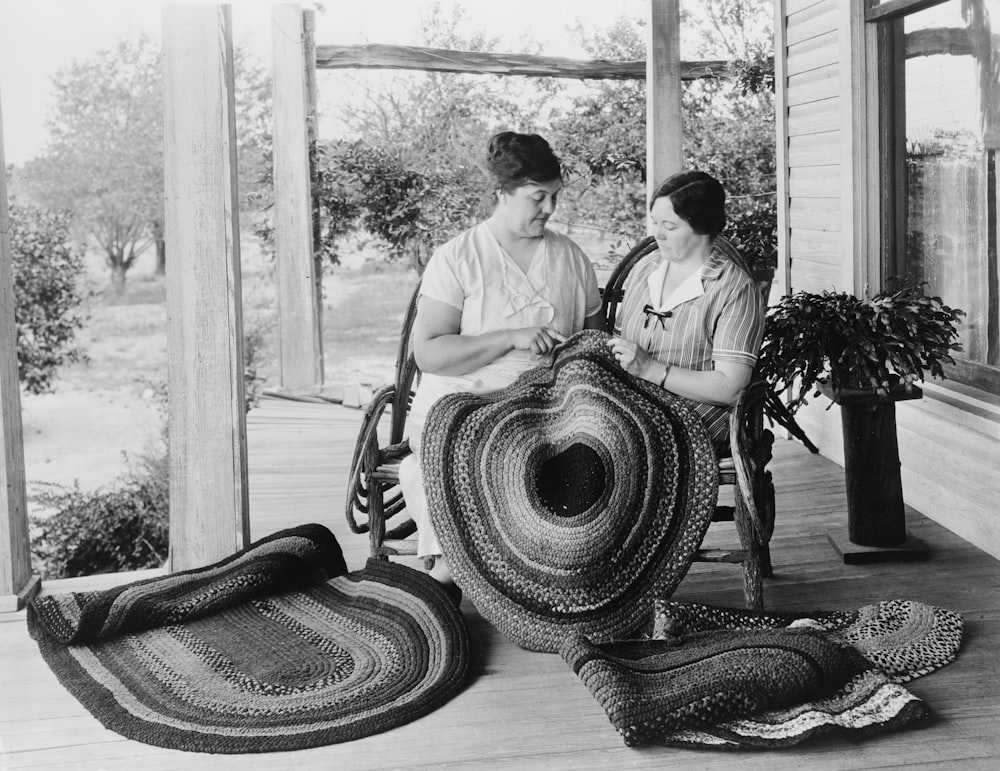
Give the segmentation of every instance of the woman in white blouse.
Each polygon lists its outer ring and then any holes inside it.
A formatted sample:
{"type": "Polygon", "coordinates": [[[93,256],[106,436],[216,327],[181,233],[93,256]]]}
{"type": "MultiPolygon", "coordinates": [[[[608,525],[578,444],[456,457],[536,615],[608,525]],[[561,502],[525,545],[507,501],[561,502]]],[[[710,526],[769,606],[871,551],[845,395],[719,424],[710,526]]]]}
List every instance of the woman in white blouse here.
{"type": "Polygon", "coordinates": [[[418,557],[435,557],[431,575],[447,585],[451,578],[427,515],[419,464],[420,441],[428,408],[445,394],[457,392],[487,393],[510,384],[522,372],[545,363],[554,346],[582,328],[604,329],[597,279],[589,259],[571,239],[546,229],[562,185],[560,162],[546,141],[539,135],[501,132],[489,140],[487,161],[497,202],[491,217],[436,249],[425,270],[412,334],[415,358],[422,374],[408,420],[408,433],[413,453],[400,466],[400,482],[410,515],[418,525],[418,557]]]}

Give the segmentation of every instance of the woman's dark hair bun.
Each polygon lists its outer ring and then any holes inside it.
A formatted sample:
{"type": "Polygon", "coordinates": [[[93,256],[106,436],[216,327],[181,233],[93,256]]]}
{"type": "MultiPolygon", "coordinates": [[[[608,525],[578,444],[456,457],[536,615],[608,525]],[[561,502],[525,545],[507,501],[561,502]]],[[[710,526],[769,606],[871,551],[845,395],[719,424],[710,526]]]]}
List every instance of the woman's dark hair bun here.
{"type": "Polygon", "coordinates": [[[561,178],[561,164],[548,142],[538,134],[526,134],[509,131],[494,134],[487,144],[487,164],[494,183],[494,187],[509,191],[528,182],[547,182],[561,178]]]}

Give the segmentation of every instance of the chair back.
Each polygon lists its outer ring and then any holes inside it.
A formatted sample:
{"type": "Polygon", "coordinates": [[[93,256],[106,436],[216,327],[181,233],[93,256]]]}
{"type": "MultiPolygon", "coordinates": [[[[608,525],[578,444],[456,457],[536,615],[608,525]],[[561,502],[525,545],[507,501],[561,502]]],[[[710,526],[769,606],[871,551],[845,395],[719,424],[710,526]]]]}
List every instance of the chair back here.
{"type": "Polygon", "coordinates": [[[390,429],[389,444],[401,443],[405,435],[405,424],[413,391],[420,374],[413,353],[412,332],[422,282],[418,281],[411,296],[402,325],[396,359],[393,397],[391,403],[390,429]]]}

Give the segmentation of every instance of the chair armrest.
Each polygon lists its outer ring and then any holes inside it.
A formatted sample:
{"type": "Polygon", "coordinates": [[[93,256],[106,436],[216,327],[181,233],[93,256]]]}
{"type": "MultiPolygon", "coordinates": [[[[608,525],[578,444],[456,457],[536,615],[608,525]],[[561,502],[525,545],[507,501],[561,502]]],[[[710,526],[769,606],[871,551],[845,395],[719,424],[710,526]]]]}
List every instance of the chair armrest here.
{"type": "MultiPolygon", "coordinates": [[[[374,394],[364,414],[354,450],[347,487],[346,510],[347,519],[352,531],[356,533],[367,532],[367,525],[357,523],[356,512],[367,514],[370,489],[370,476],[383,461],[383,451],[379,446],[378,430],[386,410],[394,402],[396,386],[391,384],[383,387],[374,394]]],[[[398,452],[405,442],[407,454],[409,450],[408,442],[404,441],[390,446],[398,452]]]]}

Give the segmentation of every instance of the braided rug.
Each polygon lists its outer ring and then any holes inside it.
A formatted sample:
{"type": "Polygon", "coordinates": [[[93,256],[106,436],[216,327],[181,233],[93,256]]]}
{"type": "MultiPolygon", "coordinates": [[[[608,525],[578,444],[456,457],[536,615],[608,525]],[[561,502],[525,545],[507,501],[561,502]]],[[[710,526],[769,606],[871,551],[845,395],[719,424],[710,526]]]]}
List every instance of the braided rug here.
{"type": "Polygon", "coordinates": [[[601,641],[627,635],[647,619],[650,598],[669,595],[686,573],[710,523],[717,498],[717,460],[706,431],[687,402],[624,372],[609,350],[605,332],[581,331],[556,349],[552,364],[529,371],[505,389],[487,394],[454,394],[443,397],[430,409],[422,441],[422,468],[431,520],[454,578],[486,619],[509,638],[528,649],[555,652],[566,637],[579,632],[601,641]]]}
{"type": "Polygon", "coordinates": [[[325,528],[315,525],[278,533],[224,563],[104,593],[37,598],[29,607],[28,622],[44,658],[66,688],[106,727],[132,739],[166,748],[213,753],[246,753],[293,750],[356,739],[409,722],[440,706],[460,689],[468,667],[469,643],[463,617],[440,585],[424,573],[396,563],[370,559],[363,570],[348,573],[335,538],[325,528]],[[142,606],[159,610],[154,624],[143,620],[142,606]],[[67,638],[87,641],[66,645],[67,638]]]}
{"type": "Polygon", "coordinates": [[[666,742],[678,731],[702,728],[765,710],[792,705],[811,697],[828,695],[857,675],[871,668],[871,664],[850,647],[839,644],[813,629],[778,629],[772,630],[702,632],[685,637],[680,643],[663,640],[626,640],[596,645],[582,635],[566,641],[560,653],[601,705],[627,746],[666,742]]]}
{"type": "Polygon", "coordinates": [[[657,599],[654,603],[653,638],[668,639],[694,632],[723,629],[770,629],[794,626],[808,626],[825,631],[832,637],[856,649],[894,682],[906,682],[941,668],[955,659],[963,639],[964,623],[961,615],[953,611],[918,602],[896,599],[866,605],[852,611],[819,611],[771,612],[719,607],[657,599]]]}
{"type": "Polygon", "coordinates": [[[654,602],[653,638],[598,646],[581,639],[565,645],[563,655],[600,703],[628,745],[647,742],[728,749],[773,749],[797,744],[814,735],[837,732],[856,739],[918,723],[930,714],[925,703],[899,684],[942,667],[956,658],[963,637],[963,619],[955,612],[916,602],[891,600],[848,611],[770,612],[726,608],[661,599],[654,602]],[[822,677],[811,684],[794,651],[806,633],[824,640],[825,654],[811,657],[822,677]],[[853,669],[833,670],[826,664],[850,656],[853,669]],[[767,688],[752,698],[744,698],[748,688],[753,693],[763,679],[767,688]],[[761,658],[760,652],[777,648],[782,650],[761,658]]]}

